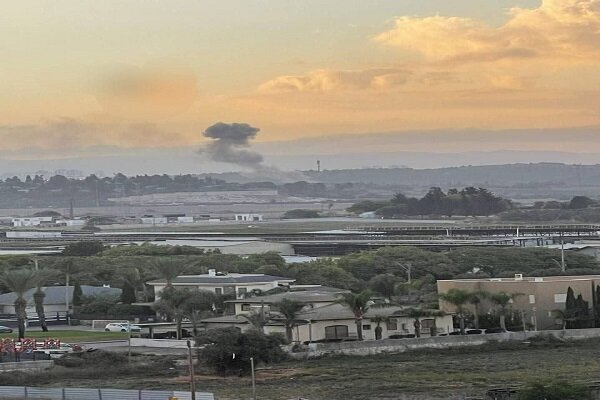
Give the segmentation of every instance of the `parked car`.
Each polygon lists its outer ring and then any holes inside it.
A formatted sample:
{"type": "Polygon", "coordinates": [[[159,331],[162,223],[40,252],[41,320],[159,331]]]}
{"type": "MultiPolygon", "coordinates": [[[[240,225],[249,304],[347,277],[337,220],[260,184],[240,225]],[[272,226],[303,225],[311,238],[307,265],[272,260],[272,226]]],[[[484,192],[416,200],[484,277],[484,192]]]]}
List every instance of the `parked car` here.
{"type": "Polygon", "coordinates": [[[131,332],[140,332],[142,328],[136,325],[124,323],[110,323],[105,326],[104,330],[107,332],[128,332],[130,328],[131,332]]]}
{"type": "Polygon", "coordinates": [[[13,329],[9,327],[4,326],[0,326],[0,333],[12,333],[13,331],[13,329]]]}

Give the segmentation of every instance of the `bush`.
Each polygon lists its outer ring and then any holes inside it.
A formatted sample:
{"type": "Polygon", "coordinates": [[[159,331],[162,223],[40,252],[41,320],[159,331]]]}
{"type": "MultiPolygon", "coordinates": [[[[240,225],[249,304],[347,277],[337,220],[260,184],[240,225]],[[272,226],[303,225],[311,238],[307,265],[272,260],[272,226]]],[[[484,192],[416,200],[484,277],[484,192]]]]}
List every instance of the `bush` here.
{"type": "Polygon", "coordinates": [[[113,368],[128,364],[128,358],[125,354],[101,350],[97,350],[92,352],[73,353],[67,354],[64,356],[55,360],[55,364],[69,368],[79,368],[88,365],[92,365],[96,367],[102,367],[113,368]]]}
{"type": "Polygon", "coordinates": [[[578,400],[591,399],[591,394],[589,389],[582,385],[571,383],[564,381],[552,381],[548,382],[534,382],[527,385],[523,390],[519,391],[518,400],[578,400]]]}
{"type": "Polygon", "coordinates": [[[318,212],[314,210],[299,209],[296,209],[292,210],[286,211],[282,217],[282,219],[296,219],[315,218],[319,218],[320,216],[318,212]]]}
{"type": "Polygon", "coordinates": [[[234,328],[225,328],[207,331],[197,339],[198,344],[208,344],[199,351],[199,359],[205,360],[206,364],[216,372],[223,375],[232,374],[237,374],[241,375],[250,371],[250,358],[254,358],[255,363],[262,363],[266,364],[283,361],[287,356],[280,346],[286,342],[282,335],[267,335],[255,330],[249,330],[245,334],[234,328]]]}

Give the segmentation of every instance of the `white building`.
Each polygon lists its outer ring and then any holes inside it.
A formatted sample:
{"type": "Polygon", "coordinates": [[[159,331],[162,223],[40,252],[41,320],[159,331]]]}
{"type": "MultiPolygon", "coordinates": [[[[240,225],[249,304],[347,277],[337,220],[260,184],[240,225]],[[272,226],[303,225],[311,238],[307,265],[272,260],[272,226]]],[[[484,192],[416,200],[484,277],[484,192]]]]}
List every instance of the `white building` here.
{"type": "MultiPolygon", "coordinates": [[[[202,290],[212,291],[217,294],[235,294],[236,299],[242,298],[248,293],[256,290],[262,292],[282,286],[288,286],[296,280],[293,279],[260,274],[217,273],[215,269],[211,269],[208,274],[196,275],[185,275],[179,276],[172,281],[172,286],[179,289],[202,290]]],[[[160,294],[168,284],[165,280],[155,280],[146,283],[154,288],[156,300],[160,299],[160,294]]]]}
{"type": "Polygon", "coordinates": [[[12,218],[12,223],[13,227],[28,227],[39,226],[43,223],[53,223],[53,217],[18,217],[16,218],[12,218]]]}
{"type": "Polygon", "coordinates": [[[245,222],[258,222],[263,221],[263,215],[261,214],[247,213],[249,214],[235,214],[235,219],[236,221],[245,222]]]}
{"type": "Polygon", "coordinates": [[[167,217],[143,217],[142,216],[141,221],[142,224],[159,225],[167,224],[169,222],[168,221],[167,217]]]}

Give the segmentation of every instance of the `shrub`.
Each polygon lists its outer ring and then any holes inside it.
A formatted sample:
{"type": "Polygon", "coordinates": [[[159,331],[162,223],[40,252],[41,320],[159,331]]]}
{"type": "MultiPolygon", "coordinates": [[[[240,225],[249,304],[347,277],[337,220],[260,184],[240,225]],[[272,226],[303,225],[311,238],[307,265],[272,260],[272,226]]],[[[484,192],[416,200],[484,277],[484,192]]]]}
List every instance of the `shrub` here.
{"type": "Polygon", "coordinates": [[[197,339],[198,344],[208,344],[199,351],[199,359],[205,360],[206,364],[216,372],[223,375],[232,374],[243,374],[250,371],[250,357],[257,363],[261,362],[267,364],[282,361],[286,358],[286,354],[280,347],[285,341],[282,335],[267,335],[255,330],[249,330],[245,334],[234,328],[209,330],[197,339]]]}
{"type": "Polygon", "coordinates": [[[551,381],[547,382],[534,382],[527,385],[523,390],[519,391],[518,400],[578,400],[591,399],[591,394],[589,389],[582,385],[577,384],[564,381],[551,381]]]}

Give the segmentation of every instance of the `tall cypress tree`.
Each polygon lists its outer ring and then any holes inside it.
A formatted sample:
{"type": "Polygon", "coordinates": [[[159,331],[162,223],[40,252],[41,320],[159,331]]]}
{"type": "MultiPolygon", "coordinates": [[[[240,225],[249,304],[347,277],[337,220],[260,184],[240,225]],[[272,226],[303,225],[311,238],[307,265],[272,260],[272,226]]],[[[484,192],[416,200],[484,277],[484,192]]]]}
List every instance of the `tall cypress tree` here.
{"type": "Polygon", "coordinates": [[[137,301],[135,287],[134,287],[130,284],[128,282],[124,282],[121,294],[121,302],[124,304],[131,304],[137,301]]]}
{"type": "Polygon", "coordinates": [[[82,302],[82,300],[83,292],[79,281],[76,281],[74,285],[72,303],[74,307],[81,306],[82,302]]]}
{"type": "MultiPolygon", "coordinates": [[[[577,307],[576,300],[573,289],[570,287],[568,287],[565,306],[565,314],[571,319],[576,317],[577,307]]],[[[575,327],[575,321],[571,320],[567,322],[567,328],[571,328],[571,329],[575,327]]]]}

